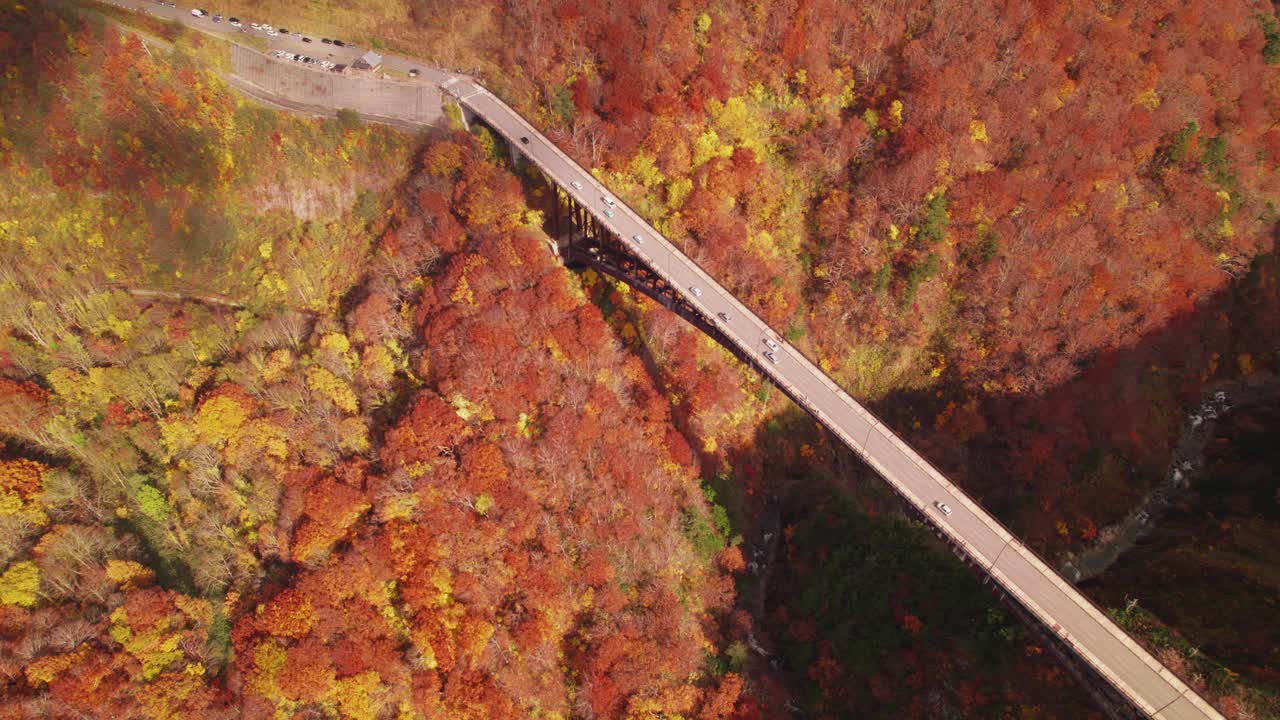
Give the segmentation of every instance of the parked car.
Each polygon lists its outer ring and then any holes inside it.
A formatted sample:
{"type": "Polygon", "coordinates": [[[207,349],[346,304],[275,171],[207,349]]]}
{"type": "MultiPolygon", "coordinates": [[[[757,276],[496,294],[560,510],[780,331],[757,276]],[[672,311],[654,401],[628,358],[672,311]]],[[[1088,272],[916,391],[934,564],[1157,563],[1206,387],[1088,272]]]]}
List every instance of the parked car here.
{"type": "Polygon", "coordinates": [[[264,24],[260,26],[263,31],[267,31],[269,32],[274,30],[274,28],[268,24],[264,24]]]}
{"type": "Polygon", "coordinates": [[[277,31],[282,35],[286,35],[290,32],[287,29],[283,28],[279,28],[277,31]]]}
{"type": "Polygon", "coordinates": [[[202,17],[206,15],[206,11],[199,9],[192,9],[190,14],[196,17],[202,17]]]}
{"type": "Polygon", "coordinates": [[[343,40],[334,39],[332,42],[335,46],[344,47],[346,46],[346,44],[343,40]]]}
{"type": "Polygon", "coordinates": [[[945,502],[939,501],[934,501],[935,506],[943,515],[950,516],[952,513],[952,509],[945,502]]]}
{"type": "Polygon", "coordinates": [[[212,16],[212,21],[216,23],[220,22],[223,20],[223,16],[219,14],[216,14],[212,16]]]}
{"type": "Polygon", "coordinates": [[[702,292],[700,288],[696,286],[691,286],[691,292],[697,297],[702,297],[702,292]]]}
{"type": "Polygon", "coordinates": [[[419,69],[415,68],[411,68],[408,73],[410,77],[418,77],[420,73],[419,69]]]}
{"type": "Polygon", "coordinates": [[[251,22],[250,27],[253,29],[261,29],[262,26],[260,24],[251,22]]]}
{"type": "Polygon", "coordinates": [[[641,234],[636,234],[632,236],[633,241],[638,244],[644,244],[644,238],[641,234]]]}
{"type": "Polygon", "coordinates": [[[313,42],[311,38],[307,37],[303,36],[305,37],[302,37],[302,41],[305,43],[309,43],[313,42]]]}
{"type": "Polygon", "coordinates": [[[241,22],[236,17],[232,17],[228,19],[229,24],[235,27],[241,27],[241,22]]]}
{"type": "Polygon", "coordinates": [[[615,201],[611,197],[607,196],[602,196],[602,200],[606,206],[611,208],[616,206],[615,201]]]}
{"type": "Polygon", "coordinates": [[[267,35],[271,37],[275,37],[279,34],[277,31],[273,30],[267,30],[267,35]]]}
{"type": "Polygon", "coordinates": [[[332,44],[332,40],[328,38],[322,38],[321,42],[324,44],[332,44]]]}

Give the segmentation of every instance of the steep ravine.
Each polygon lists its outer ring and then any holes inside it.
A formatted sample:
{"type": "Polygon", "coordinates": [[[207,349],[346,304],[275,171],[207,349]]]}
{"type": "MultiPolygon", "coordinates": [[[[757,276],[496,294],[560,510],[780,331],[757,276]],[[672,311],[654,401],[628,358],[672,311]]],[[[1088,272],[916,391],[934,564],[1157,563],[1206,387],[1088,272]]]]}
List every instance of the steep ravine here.
{"type": "Polygon", "coordinates": [[[1092,546],[1081,552],[1069,554],[1060,567],[1060,571],[1070,580],[1077,583],[1092,579],[1106,571],[1122,556],[1152,531],[1169,508],[1186,497],[1204,470],[1206,445],[1212,439],[1219,420],[1228,412],[1261,405],[1272,404],[1280,400],[1280,378],[1259,374],[1245,380],[1214,385],[1206,391],[1202,400],[1186,417],[1181,434],[1163,481],[1149,492],[1119,523],[1103,528],[1092,546]]]}

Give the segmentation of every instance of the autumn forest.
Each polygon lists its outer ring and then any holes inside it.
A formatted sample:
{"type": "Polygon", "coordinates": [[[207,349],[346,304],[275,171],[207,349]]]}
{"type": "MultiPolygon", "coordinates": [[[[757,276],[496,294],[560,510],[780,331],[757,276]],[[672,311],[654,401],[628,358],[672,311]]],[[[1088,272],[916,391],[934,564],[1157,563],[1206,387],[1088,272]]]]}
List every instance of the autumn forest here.
{"type": "MultiPolygon", "coordinates": [[[[981,581],[863,462],[761,375],[680,317],[615,278],[562,264],[549,249],[548,183],[482,125],[450,121],[414,132],[344,112],[323,119],[263,106],[232,88],[226,40],[91,0],[0,2],[0,718],[678,719],[865,718],[1071,719],[1108,717],[1032,624],[981,581]]],[[[436,0],[211,0],[210,10],[317,29],[478,77],[1007,525],[1229,720],[1280,719],[1280,486],[1275,441],[1280,431],[1280,20],[1261,0],[1116,2],[755,0],[751,2],[436,0]]]]}

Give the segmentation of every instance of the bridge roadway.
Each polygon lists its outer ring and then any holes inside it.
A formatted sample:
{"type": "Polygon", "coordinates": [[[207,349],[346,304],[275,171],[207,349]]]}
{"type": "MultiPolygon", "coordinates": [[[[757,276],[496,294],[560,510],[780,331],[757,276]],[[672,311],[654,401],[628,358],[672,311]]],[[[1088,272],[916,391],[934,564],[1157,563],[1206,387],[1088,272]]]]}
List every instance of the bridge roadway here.
{"type": "Polygon", "coordinates": [[[623,241],[635,255],[648,264],[742,349],[759,358],[759,366],[862,458],[986,572],[1145,713],[1160,720],[1224,720],[1220,714],[1139,645],[998,522],[808,360],[620,200],[609,218],[603,198],[615,196],[506,104],[469,78],[452,76],[441,85],[464,106],[500,134],[623,241]],[[766,336],[777,344],[776,363],[763,358],[766,336]],[[945,516],[934,504],[938,500],[953,510],[945,516]],[[717,316],[726,313],[727,323],[717,316]]]}
{"type": "MultiPolygon", "coordinates": [[[[633,253],[675,288],[745,353],[758,359],[759,367],[852,449],[957,546],[1143,712],[1158,720],[1226,719],[1134,641],[1020,541],[801,354],[620,200],[611,218],[605,214],[603,198],[611,193],[510,107],[468,77],[435,69],[408,58],[385,54],[384,65],[402,71],[420,68],[420,81],[435,82],[500,134],[623,241],[633,253]],[[765,337],[777,342],[776,363],[763,358],[765,337]],[[938,512],[933,502],[942,501],[952,509],[950,516],[938,512]],[[727,323],[717,319],[719,312],[728,315],[727,323]]],[[[231,35],[236,29],[191,16],[187,9],[138,0],[108,0],[120,7],[182,22],[209,33],[231,35]]],[[[337,61],[348,61],[363,51],[355,47],[338,48],[302,43],[298,34],[268,38],[269,47],[300,51],[321,50],[337,61]]],[[[263,32],[249,29],[247,17],[242,32],[265,37],[263,32]]]]}

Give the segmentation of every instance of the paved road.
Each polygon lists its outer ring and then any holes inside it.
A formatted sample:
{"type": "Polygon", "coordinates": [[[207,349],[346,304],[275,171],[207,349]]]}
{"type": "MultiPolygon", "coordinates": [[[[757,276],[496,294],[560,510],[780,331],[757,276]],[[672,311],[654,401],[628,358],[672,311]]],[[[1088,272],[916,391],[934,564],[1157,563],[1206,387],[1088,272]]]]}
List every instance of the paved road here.
{"type": "Polygon", "coordinates": [[[1167,670],[995,520],[822,372],[628,207],[616,201],[610,206],[611,193],[502,101],[469,79],[455,77],[444,80],[443,88],[502,135],[629,245],[630,249],[681,292],[692,305],[719,324],[729,339],[755,356],[774,382],[789,389],[805,408],[845,442],[967,554],[1145,712],[1163,720],[1221,720],[1222,716],[1167,670]],[[936,503],[948,506],[945,514],[936,503]]]}
{"type": "MultiPolygon", "coordinates": [[[[1156,660],[986,512],[741,303],[630,208],[614,200],[611,193],[517,113],[470,78],[435,70],[409,58],[384,56],[384,66],[398,71],[420,68],[422,81],[435,82],[502,135],[617,235],[696,308],[719,324],[728,338],[757,358],[766,373],[860,456],[943,533],[1144,712],[1160,720],[1226,720],[1156,660]]],[[[364,50],[313,43],[304,43],[297,34],[267,38],[270,47],[348,63],[364,50]]],[[[208,32],[235,33],[237,29],[190,15],[189,9],[173,8],[145,0],[113,0],[117,5],[179,20],[208,32]]],[[[248,27],[249,18],[241,18],[246,32],[267,36],[248,27]]]]}
{"type": "MultiPolygon", "coordinates": [[[[349,44],[343,47],[323,43],[323,36],[292,28],[285,34],[270,36],[266,30],[251,28],[252,23],[274,23],[273,19],[243,17],[239,28],[232,26],[226,16],[219,22],[214,22],[212,14],[201,17],[191,15],[191,7],[177,6],[173,7],[151,0],[103,0],[109,3],[128,10],[146,13],[162,19],[177,20],[190,27],[236,40],[251,37],[260,38],[266,42],[268,50],[283,50],[348,65],[369,49],[349,44]],[[312,42],[303,41],[308,37],[312,42]]],[[[405,74],[412,70],[419,70],[419,82],[439,84],[450,78],[451,74],[430,67],[414,59],[384,54],[383,68],[405,74]]]]}

